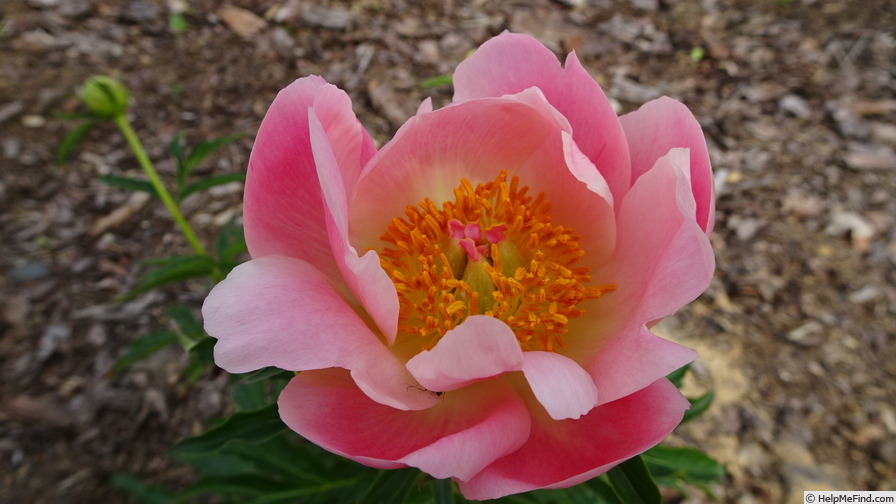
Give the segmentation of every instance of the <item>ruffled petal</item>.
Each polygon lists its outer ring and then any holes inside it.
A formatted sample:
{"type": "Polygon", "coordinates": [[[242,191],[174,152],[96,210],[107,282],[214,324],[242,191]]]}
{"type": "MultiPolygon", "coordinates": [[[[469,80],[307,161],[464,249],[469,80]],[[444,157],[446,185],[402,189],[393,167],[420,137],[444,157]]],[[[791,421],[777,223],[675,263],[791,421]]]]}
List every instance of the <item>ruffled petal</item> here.
{"type": "Polygon", "coordinates": [[[214,348],[216,364],[229,372],[240,373],[271,366],[293,371],[339,367],[349,369],[358,384],[371,399],[401,410],[426,409],[439,401],[419,386],[404,366],[404,361],[390,352],[357,314],[314,267],[300,260],[279,256],[265,256],[237,266],[207,297],[202,310],[206,331],[218,340],[214,348]]]}
{"type": "Polygon", "coordinates": [[[690,148],[690,169],[688,174],[696,206],[695,212],[696,220],[708,236],[714,227],[715,207],[714,186],[705,138],[699,123],[685,105],[669,97],[662,97],[645,104],[637,110],[621,117],[621,122],[628,140],[632,164],[632,183],[652,168],[658,159],[674,148],[690,148]]]}
{"type": "Polygon", "coordinates": [[[332,252],[343,278],[362,306],[378,326],[388,343],[394,342],[397,330],[399,306],[395,285],[381,267],[378,255],[375,251],[369,251],[360,257],[354,247],[349,243],[348,232],[347,192],[342,174],[345,170],[340,170],[340,160],[333,146],[332,131],[327,130],[318,119],[315,110],[309,110],[309,117],[311,142],[318,178],[324,199],[324,211],[332,252]]]}
{"type": "Polygon", "coordinates": [[[439,392],[453,390],[487,378],[511,371],[520,370],[523,364],[523,353],[512,330],[501,320],[489,316],[475,315],[469,317],[461,324],[445,333],[434,348],[422,351],[408,361],[407,367],[420,384],[430,390],[439,392]]]}
{"type": "Polygon", "coordinates": [[[553,420],[576,419],[590,411],[598,402],[598,389],[591,377],[579,364],[565,356],[553,352],[532,351],[523,353],[522,370],[535,396],[553,420]]]}
{"type": "Polygon", "coordinates": [[[251,260],[236,267],[225,280],[217,284],[205,300],[202,310],[206,331],[218,340],[215,346],[215,361],[219,366],[232,373],[242,373],[268,366],[273,366],[295,371],[339,366],[351,369],[357,362],[357,356],[373,346],[382,344],[355,312],[334,290],[320,272],[306,262],[281,256],[266,256],[251,260]]]}
{"type": "Polygon", "coordinates": [[[532,195],[544,192],[546,201],[550,202],[552,223],[572,228],[581,238],[579,244],[586,253],[586,260],[598,263],[612,251],[614,214],[605,182],[588,159],[579,152],[568,136],[568,124],[544,98],[539,90],[532,88],[513,96],[467,101],[414,117],[405,124],[391,142],[382,148],[362,173],[355,198],[350,205],[351,235],[355,247],[379,249],[385,245],[379,238],[394,218],[404,215],[405,208],[429,198],[437,205],[454,199],[454,191],[465,177],[474,185],[494,180],[502,170],[519,177],[521,186],[529,186],[532,195]]]}
{"type": "Polygon", "coordinates": [[[529,434],[530,418],[523,402],[506,382],[495,380],[479,383],[465,389],[444,394],[440,403],[427,410],[410,412],[395,410],[372,401],[358,389],[345,371],[337,369],[302,372],[289,383],[279,397],[280,416],[288,426],[307,439],[332,452],[374,467],[387,468],[415,466],[437,478],[469,479],[499,458],[511,453],[524,443],[529,434]]]}
{"type": "Polygon", "coordinates": [[[541,488],[565,488],[593,478],[627,459],[644,451],[657,444],[678,425],[690,404],[668,380],[662,379],[639,391],[613,402],[599,406],[578,420],[555,421],[545,417],[534,419],[530,437],[520,449],[488,466],[469,481],[459,481],[460,488],[466,499],[485,500],[541,488]]]}
{"type": "Polygon", "coordinates": [[[539,87],[549,102],[571,123],[573,136],[581,149],[603,175],[616,198],[621,198],[629,188],[631,180],[629,150],[623,130],[612,106],[600,87],[581,65],[574,53],[569,53],[564,69],[557,58],[537,40],[527,35],[503,33],[486,42],[468,58],[459,64],[454,74],[455,102],[517,93],[532,86],[539,87]]]}
{"type": "Polygon", "coordinates": [[[694,299],[706,289],[713,275],[714,259],[708,238],[693,217],[694,202],[686,175],[687,149],[674,149],[656,163],[654,168],[640,177],[626,197],[619,214],[617,250],[606,264],[591,274],[602,282],[613,283],[618,288],[593,302],[584,315],[575,320],[566,339],[568,346],[563,353],[575,356],[591,374],[600,392],[600,403],[623,397],[691,361],[697,356],[693,351],[651,334],[645,327],[673,312],[694,299]]]}
{"type": "Polygon", "coordinates": [[[247,245],[252,256],[281,255],[304,260],[329,276],[334,276],[337,270],[327,236],[320,189],[316,184],[307,182],[316,180],[316,171],[309,138],[308,109],[314,107],[326,129],[339,139],[335,151],[340,152],[342,175],[347,184],[354,184],[363,165],[375,152],[372,141],[354,115],[348,95],[316,76],[298,79],[279,93],[266,114],[258,133],[250,158],[244,198],[244,223],[247,245]]]}
{"type": "Polygon", "coordinates": [[[652,334],[646,327],[622,330],[607,342],[596,354],[594,359],[585,366],[600,391],[599,404],[614,401],[643,388],[654,381],[695,360],[698,356],[694,350],[652,334]]]}

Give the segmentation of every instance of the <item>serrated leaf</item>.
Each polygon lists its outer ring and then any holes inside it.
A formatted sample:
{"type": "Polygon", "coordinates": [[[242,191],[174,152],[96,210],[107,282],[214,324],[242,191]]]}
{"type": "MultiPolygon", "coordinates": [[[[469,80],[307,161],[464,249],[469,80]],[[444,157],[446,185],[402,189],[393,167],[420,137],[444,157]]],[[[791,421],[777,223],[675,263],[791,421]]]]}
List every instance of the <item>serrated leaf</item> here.
{"type": "Polygon", "coordinates": [[[90,119],[76,127],[65,136],[59,147],[56,159],[56,165],[60,166],[68,160],[71,154],[83,141],[92,129],[97,123],[97,119],[90,119]]]}
{"type": "Polygon", "coordinates": [[[453,81],[451,74],[443,74],[423,81],[420,85],[421,88],[431,88],[435,87],[448,86],[452,85],[453,81]]]}
{"type": "Polygon", "coordinates": [[[207,256],[194,255],[190,256],[175,256],[167,258],[150,260],[146,262],[156,267],[145,272],[137,286],[129,293],[129,297],[136,295],[167,284],[188,279],[212,275],[216,267],[215,262],[207,256]]]}
{"type": "Polygon", "coordinates": [[[175,495],[171,490],[160,486],[150,484],[142,480],[126,474],[114,474],[111,479],[113,485],[119,489],[125,492],[139,504],[169,504],[174,501],[175,495]]]}
{"type": "Polygon", "coordinates": [[[691,448],[679,447],[656,446],[641,455],[655,477],[665,484],[670,484],[678,480],[688,483],[698,485],[712,483],[724,477],[725,473],[724,467],[706,454],[691,448]]]}
{"type": "Polygon", "coordinates": [[[158,197],[158,193],[149,181],[114,175],[105,175],[99,177],[99,180],[111,186],[133,191],[145,192],[155,197],[158,197]]]}
{"type": "Polygon", "coordinates": [[[244,134],[228,135],[214,139],[200,142],[191,149],[185,161],[186,171],[188,175],[203,160],[219,148],[231,142],[244,136],[244,134]]]}
{"type": "Polygon", "coordinates": [[[179,191],[178,198],[183,199],[196,192],[206,190],[212,187],[234,182],[245,182],[246,178],[246,173],[227,173],[213,175],[200,179],[184,187],[179,191]]]}
{"type": "Polygon", "coordinates": [[[636,456],[611,469],[607,474],[613,489],[624,504],[662,504],[662,498],[658,488],[646,465],[640,456],[636,456]]]}
{"type": "Polygon", "coordinates": [[[690,409],[685,412],[682,423],[687,422],[703,414],[711,405],[714,399],[714,392],[711,390],[701,396],[696,398],[687,398],[691,405],[690,409]]]}
{"type": "Polygon", "coordinates": [[[212,428],[201,435],[185,439],[177,443],[169,450],[169,454],[175,457],[194,457],[208,455],[224,449],[229,443],[237,440],[254,443],[261,443],[278,435],[287,429],[280,419],[276,403],[257,410],[240,412],[234,414],[221,424],[212,428]]]}
{"type": "Polygon", "coordinates": [[[176,333],[169,331],[155,331],[142,336],[131,342],[127,347],[124,353],[113,365],[113,373],[117,374],[136,362],[145,358],[160,350],[177,342],[178,338],[176,333]]]}
{"type": "Polygon", "coordinates": [[[680,388],[683,380],[690,368],[692,364],[688,364],[674,371],[665,377],[669,380],[678,388],[680,388]]]}

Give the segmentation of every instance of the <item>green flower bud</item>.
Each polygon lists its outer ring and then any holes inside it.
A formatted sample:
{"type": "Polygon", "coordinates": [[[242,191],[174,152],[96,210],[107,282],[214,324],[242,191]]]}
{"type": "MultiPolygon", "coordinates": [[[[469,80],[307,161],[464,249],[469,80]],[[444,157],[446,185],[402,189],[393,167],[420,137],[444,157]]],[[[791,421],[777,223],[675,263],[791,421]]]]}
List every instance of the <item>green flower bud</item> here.
{"type": "Polygon", "coordinates": [[[108,118],[113,118],[123,114],[128,108],[129,95],[127,90],[121,82],[109,76],[100,75],[92,77],[86,81],[82,88],[81,99],[91,112],[101,117],[108,118]]]}

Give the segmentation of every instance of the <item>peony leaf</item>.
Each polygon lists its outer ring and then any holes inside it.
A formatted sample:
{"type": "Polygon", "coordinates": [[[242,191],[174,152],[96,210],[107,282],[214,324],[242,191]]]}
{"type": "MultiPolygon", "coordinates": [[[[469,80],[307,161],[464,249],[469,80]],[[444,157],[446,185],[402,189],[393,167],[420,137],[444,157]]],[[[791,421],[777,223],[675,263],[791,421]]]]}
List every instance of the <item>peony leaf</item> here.
{"type": "Polygon", "coordinates": [[[158,193],[149,181],[120,176],[110,175],[99,176],[99,180],[111,186],[133,191],[138,191],[145,192],[155,197],[158,197],[158,193]]]}
{"type": "Polygon", "coordinates": [[[662,500],[659,490],[645,463],[640,456],[636,456],[611,469],[607,474],[614,490],[624,504],[661,504],[662,500]]]}
{"type": "Polygon", "coordinates": [[[75,128],[67,134],[60,145],[56,159],[56,165],[60,166],[67,161],[74,149],[83,142],[87,135],[97,123],[97,119],[89,119],[75,128]]]}
{"type": "Polygon", "coordinates": [[[689,398],[688,399],[691,404],[690,409],[685,412],[682,423],[687,422],[699,416],[707,410],[714,400],[714,392],[711,390],[701,396],[693,399],[689,398]]]}
{"type": "Polygon", "coordinates": [[[702,452],[689,448],[679,447],[657,446],[641,455],[653,474],[664,485],[675,486],[679,481],[703,487],[720,479],[725,476],[725,470],[722,465],[702,452]]]}
{"type": "Polygon", "coordinates": [[[134,363],[147,357],[159,351],[164,348],[177,342],[178,338],[177,334],[171,331],[155,331],[141,336],[130,343],[127,347],[124,354],[114,363],[112,371],[116,375],[134,363]]]}
{"type": "Polygon", "coordinates": [[[226,173],[222,174],[213,175],[203,178],[184,187],[178,192],[178,198],[182,200],[191,194],[217,186],[233,182],[245,182],[246,177],[246,173],[226,173]]]}

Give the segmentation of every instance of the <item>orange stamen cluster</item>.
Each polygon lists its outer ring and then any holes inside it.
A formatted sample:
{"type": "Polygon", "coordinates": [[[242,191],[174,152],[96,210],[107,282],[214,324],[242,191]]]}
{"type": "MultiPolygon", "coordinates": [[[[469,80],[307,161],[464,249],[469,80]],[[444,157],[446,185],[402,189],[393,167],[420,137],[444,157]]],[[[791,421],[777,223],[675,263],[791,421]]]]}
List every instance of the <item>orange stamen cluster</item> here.
{"type": "Polygon", "coordinates": [[[394,218],[381,238],[392,245],[380,251],[381,264],[395,284],[400,302],[398,338],[418,338],[423,348],[432,348],[441,336],[471,315],[480,314],[499,318],[512,328],[523,350],[554,350],[565,345],[563,338],[570,320],[585,313],[578,304],[615,289],[615,285],[592,285],[588,268],[579,264],[584,252],[569,228],[552,224],[549,214],[550,207],[542,192],[533,198],[515,176],[507,183],[507,173],[502,171],[496,180],[475,186],[464,178],[454,191],[455,201],[446,201],[439,207],[428,198],[414,206],[407,206],[404,218],[394,218]],[[465,252],[450,229],[458,224],[491,231],[476,244],[485,254],[465,252]]]}

